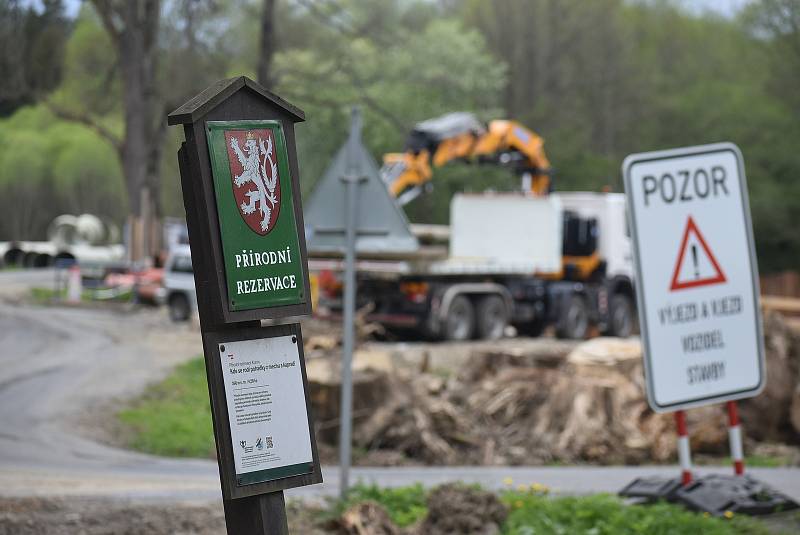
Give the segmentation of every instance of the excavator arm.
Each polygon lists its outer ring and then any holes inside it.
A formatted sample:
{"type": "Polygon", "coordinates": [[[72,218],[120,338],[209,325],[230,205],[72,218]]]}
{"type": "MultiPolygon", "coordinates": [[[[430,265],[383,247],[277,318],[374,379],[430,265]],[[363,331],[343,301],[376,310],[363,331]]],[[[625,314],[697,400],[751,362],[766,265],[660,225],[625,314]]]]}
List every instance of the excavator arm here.
{"type": "Polygon", "coordinates": [[[489,164],[509,167],[522,177],[523,189],[535,195],[547,195],[551,190],[551,165],[544,152],[542,138],[516,121],[508,120],[493,120],[486,126],[469,113],[453,113],[417,124],[409,137],[406,152],[385,154],[382,175],[392,194],[403,204],[417,196],[433,177],[433,169],[457,160],[468,163],[489,164]]]}

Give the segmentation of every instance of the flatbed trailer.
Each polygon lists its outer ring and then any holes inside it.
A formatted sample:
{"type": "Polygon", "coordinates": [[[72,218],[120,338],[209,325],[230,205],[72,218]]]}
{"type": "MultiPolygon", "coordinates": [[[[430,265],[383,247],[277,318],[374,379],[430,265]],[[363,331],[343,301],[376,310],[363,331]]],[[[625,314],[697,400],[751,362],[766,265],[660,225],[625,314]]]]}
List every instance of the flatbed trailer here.
{"type": "MultiPolygon", "coordinates": [[[[375,257],[360,260],[357,265],[357,306],[367,311],[367,319],[381,323],[390,330],[411,331],[431,338],[455,340],[500,338],[511,325],[521,334],[537,336],[551,324],[559,337],[578,339],[586,337],[593,326],[603,333],[627,337],[636,330],[634,288],[631,275],[629,243],[625,232],[624,199],[621,194],[555,194],[547,199],[535,199],[519,195],[457,196],[451,209],[452,232],[449,256],[445,257],[422,250],[415,254],[393,259],[375,257]],[[594,257],[602,258],[588,276],[570,264],[570,258],[594,257]]],[[[339,307],[335,277],[321,277],[321,292],[328,308],[335,312],[339,307]]],[[[311,259],[310,269],[323,273],[335,273],[341,269],[341,261],[334,259],[311,259]]]]}

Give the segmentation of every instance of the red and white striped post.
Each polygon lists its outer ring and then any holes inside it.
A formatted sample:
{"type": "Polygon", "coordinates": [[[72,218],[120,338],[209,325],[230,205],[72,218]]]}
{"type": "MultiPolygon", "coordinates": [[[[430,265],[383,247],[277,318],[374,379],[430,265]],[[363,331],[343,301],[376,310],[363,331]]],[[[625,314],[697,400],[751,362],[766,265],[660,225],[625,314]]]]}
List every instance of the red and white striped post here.
{"type": "Polygon", "coordinates": [[[740,476],[744,474],[744,464],[742,438],[737,405],[736,401],[727,401],[728,423],[728,429],[731,457],[733,462],[735,475],[740,476]]]}
{"type": "Polygon", "coordinates": [[[686,423],[685,414],[684,410],[679,410],[674,413],[678,437],[678,454],[681,470],[681,475],[682,485],[687,485],[692,482],[691,461],[691,457],[689,440],[686,423]]]}

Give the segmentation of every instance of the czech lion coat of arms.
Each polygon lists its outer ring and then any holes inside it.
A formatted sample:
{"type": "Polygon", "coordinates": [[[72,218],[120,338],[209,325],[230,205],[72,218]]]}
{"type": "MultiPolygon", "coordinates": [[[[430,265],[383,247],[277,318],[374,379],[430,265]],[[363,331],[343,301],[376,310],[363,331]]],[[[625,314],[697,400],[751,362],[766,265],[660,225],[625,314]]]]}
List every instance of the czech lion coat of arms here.
{"type": "Polygon", "coordinates": [[[232,181],[233,192],[240,215],[251,230],[262,236],[268,234],[274,227],[279,216],[281,198],[280,183],[273,132],[269,129],[257,129],[253,130],[231,130],[224,132],[232,181]]]}

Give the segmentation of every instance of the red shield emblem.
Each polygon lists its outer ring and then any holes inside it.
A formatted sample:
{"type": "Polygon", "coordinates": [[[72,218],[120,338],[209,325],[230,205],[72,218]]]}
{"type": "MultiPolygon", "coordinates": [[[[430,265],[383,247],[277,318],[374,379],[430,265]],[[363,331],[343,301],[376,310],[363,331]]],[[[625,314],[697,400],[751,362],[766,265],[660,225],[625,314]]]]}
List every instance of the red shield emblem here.
{"type": "Polygon", "coordinates": [[[274,136],[270,129],[257,129],[255,130],[231,130],[225,132],[225,136],[234,196],[241,216],[250,229],[262,236],[267,234],[273,229],[279,214],[281,202],[281,193],[274,136]]]}

